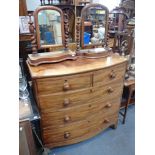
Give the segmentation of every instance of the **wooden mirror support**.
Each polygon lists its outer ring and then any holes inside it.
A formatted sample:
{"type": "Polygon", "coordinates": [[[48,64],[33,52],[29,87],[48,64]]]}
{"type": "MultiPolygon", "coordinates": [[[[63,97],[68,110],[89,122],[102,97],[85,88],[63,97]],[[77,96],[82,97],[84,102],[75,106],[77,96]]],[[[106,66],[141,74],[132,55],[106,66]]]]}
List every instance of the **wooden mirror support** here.
{"type": "Polygon", "coordinates": [[[36,34],[35,30],[34,25],[31,18],[31,14],[29,14],[29,29],[31,34],[33,34],[31,38],[32,54],[37,54],[37,47],[36,34]]]}
{"type": "MultiPolygon", "coordinates": [[[[79,28],[79,26],[76,27],[76,30],[78,34],[75,36],[78,38],[80,36],[81,38],[81,45],[82,49],[80,51],[79,48],[78,43],[78,39],[77,40],[77,55],[80,55],[87,58],[98,58],[110,56],[112,53],[112,49],[108,47],[108,19],[109,11],[107,7],[103,5],[95,3],[93,4],[86,5],[82,10],[81,13],[81,35],[78,30],[79,28]],[[95,13],[99,12],[99,11],[103,13],[104,15],[104,21],[101,21],[103,25],[104,31],[104,33],[102,33],[103,38],[100,43],[90,43],[86,44],[85,45],[84,40],[85,24],[88,24],[90,27],[89,23],[93,23],[94,22],[85,21],[85,16],[90,13],[87,13],[91,11],[90,9],[95,9],[95,13]]],[[[101,15],[100,13],[99,15],[101,15]]],[[[77,24],[78,26],[78,23],[77,24]]]]}
{"type": "Polygon", "coordinates": [[[78,17],[76,19],[76,53],[77,55],[81,54],[79,53],[80,49],[80,31],[81,23],[81,19],[82,18],[78,17]]]}
{"type": "Polygon", "coordinates": [[[76,53],[68,49],[68,41],[69,29],[68,18],[67,14],[63,14],[63,12],[58,8],[54,6],[41,6],[34,11],[33,16],[34,16],[35,28],[30,16],[30,18],[29,27],[30,31],[33,35],[31,39],[32,49],[33,53],[28,55],[28,60],[29,64],[36,66],[45,63],[54,63],[70,59],[71,60],[75,60],[76,58],[76,53]],[[63,49],[58,51],[50,52],[38,53],[37,49],[47,49],[54,48],[57,47],[62,47],[63,49]],[[48,30],[47,30],[43,27],[49,27],[48,30]],[[41,31],[41,28],[44,28],[45,31],[41,31]],[[55,31],[52,29],[56,29],[55,31]]]}
{"type": "Polygon", "coordinates": [[[64,44],[65,50],[68,50],[68,44],[69,34],[69,30],[68,17],[67,13],[64,13],[64,21],[65,35],[65,40],[64,44]]]}

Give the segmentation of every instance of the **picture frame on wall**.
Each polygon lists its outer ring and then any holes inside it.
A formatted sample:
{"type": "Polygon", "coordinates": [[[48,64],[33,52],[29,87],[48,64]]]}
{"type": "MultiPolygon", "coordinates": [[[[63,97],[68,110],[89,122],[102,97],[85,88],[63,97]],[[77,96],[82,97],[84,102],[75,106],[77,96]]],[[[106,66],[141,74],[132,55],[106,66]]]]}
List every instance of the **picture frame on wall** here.
{"type": "MultiPolygon", "coordinates": [[[[23,34],[30,33],[29,28],[29,19],[30,21],[29,16],[19,16],[19,28],[20,34],[23,34]]],[[[31,16],[31,20],[34,21],[33,18],[33,16],[31,16]]]]}

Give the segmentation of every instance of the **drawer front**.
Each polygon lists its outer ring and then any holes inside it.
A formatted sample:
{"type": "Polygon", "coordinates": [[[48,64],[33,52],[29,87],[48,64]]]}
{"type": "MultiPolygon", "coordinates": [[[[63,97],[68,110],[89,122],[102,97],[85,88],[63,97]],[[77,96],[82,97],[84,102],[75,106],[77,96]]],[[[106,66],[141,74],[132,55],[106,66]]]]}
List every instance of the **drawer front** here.
{"type": "Polygon", "coordinates": [[[102,86],[108,83],[114,82],[120,80],[122,80],[123,81],[126,68],[126,63],[122,63],[124,64],[120,64],[112,67],[107,68],[94,72],[94,86],[99,86],[103,85],[102,86]]]}
{"type": "Polygon", "coordinates": [[[64,93],[64,92],[57,94],[53,94],[38,96],[39,103],[41,112],[42,112],[46,111],[46,113],[49,108],[51,110],[49,111],[54,111],[64,108],[72,107],[78,105],[85,104],[83,103],[88,103],[93,97],[92,98],[92,93],[91,89],[86,89],[84,90],[72,92],[68,92],[64,93]]]}
{"type": "Polygon", "coordinates": [[[52,147],[66,145],[79,142],[94,136],[99,133],[104,129],[105,129],[111,125],[115,124],[117,122],[118,118],[118,114],[116,113],[112,115],[106,115],[108,116],[103,115],[103,111],[102,113],[98,113],[98,114],[88,118],[83,121],[78,122],[76,123],[71,124],[73,125],[62,127],[64,128],[58,128],[52,129],[54,128],[43,129],[43,141],[46,147],[47,146],[54,146],[52,147]]]}
{"type": "Polygon", "coordinates": [[[122,92],[123,85],[122,81],[117,81],[117,83],[112,83],[104,86],[98,87],[96,87],[88,89],[72,92],[68,92],[64,93],[64,92],[58,94],[54,94],[44,95],[38,96],[39,104],[41,112],[48,111],[49,108],[50,110],[50,112],[58,110],[64,108],[72,107],[75,106],[92,102],[92,101],[94,102],[99,99],[105,100],[120,96],[122,92]]]}
{"type": "Polygon", "coordinates": [[[87,88],[91,86],[92,84],[91,76],[89,72],[88,74],[81,74],[69,76],[65,76],[56,78],[49,78],[39,79],[35,80],[37,81],[37,90],[39,95],[43,95],[47,94],[63,92],[72,91],[78,89],[87,88]]]}
{"type": "Polygon", "coordinates": [[[121,81],[117,81],[116,83],[112,83],[102,86],[98,87],[94,87],[94,91],[93,89],[95,96],[94,94],[95,98],[99,98],[102,97],[104,101],[105,100],[111,100],[111,98],[116,97],[116,98],[120,98],[122,94],[123,84],[123,82],[121,81]]]}
{"type": "Polygon", "coordinates": [[[58,127],[62,127],[66,125],[69,125],[70,123],[78,121],[83,120],[88,117],[101,111],[106,115],[108,114],[109,115],[115,113],[113,112],[118,112],[120,105],[120,99],[118,98],[108,101],[104,101],[102,100],[104,99],[100,98],[96,100],[92,100],[90,103],[74,107],[71,108],[61,109],[56,112],[43,112],[41,115],[41,121],[42,127],[54,126],[53,127],[53,128],[58,127]]]}

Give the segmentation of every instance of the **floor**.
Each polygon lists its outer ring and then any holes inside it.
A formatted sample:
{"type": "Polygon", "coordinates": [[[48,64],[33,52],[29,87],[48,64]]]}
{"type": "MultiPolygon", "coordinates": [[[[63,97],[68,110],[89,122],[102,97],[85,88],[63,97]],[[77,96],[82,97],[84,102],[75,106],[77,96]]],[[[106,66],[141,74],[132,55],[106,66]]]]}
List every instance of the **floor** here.
{"type": "Polygon", "coordinates": [[[63,147],[56,148],[51,150],[49,154],[50,155],[134,155],[135,153],[135,106],[133,105],[129,106],[125,125],[121,124],[121,120],[122,116],[119,116],[119,121],[117,129],[113,129],[109,128],[96,136],[90,139],[80,143],[67,146],[63,147]]]}

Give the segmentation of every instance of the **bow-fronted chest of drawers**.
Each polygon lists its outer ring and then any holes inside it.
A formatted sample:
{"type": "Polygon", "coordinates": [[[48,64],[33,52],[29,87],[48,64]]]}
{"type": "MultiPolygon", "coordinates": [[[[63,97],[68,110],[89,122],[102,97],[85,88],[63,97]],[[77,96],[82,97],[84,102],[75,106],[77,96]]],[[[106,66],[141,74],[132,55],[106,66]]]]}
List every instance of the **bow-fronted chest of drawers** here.
{"type": "Polygon", "coordinates": [[[65,61],[60,63],[50,64],[46,64],[38,66],[31,66],[28,64],[29,71],[31,75],[34,91],[41,117],[41,125],[42,137],[44,145],[49,148],[53,147],[66,145],[76,143],[87,139],[96,135],[108,127],[112,126],[115,127],[117,126],[119,107],[120,109],[120,102],[122,94],[124,77],[125,72],[127,63],[126,59],[119,56],[113,55],[107,58],[94,59],[90,59],[80,58],[74,61],[65,61]]]}

